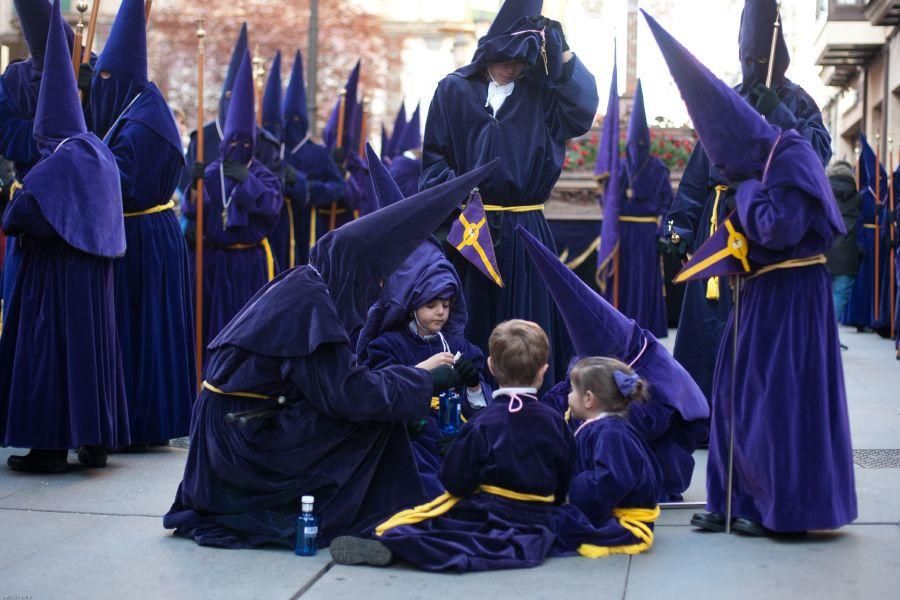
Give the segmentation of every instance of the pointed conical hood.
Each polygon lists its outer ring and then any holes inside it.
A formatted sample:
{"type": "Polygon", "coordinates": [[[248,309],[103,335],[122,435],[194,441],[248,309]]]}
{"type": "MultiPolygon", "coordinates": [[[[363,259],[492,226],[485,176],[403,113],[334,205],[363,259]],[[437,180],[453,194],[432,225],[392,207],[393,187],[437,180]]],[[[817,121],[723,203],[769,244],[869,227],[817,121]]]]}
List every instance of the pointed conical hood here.
{"type": "Polygon", "coordinates": [[[307,137],[309,123],[306,93],[303,70],[303,65],[301,53],[296,51],[291,76],[283,101],[283,116],[285,128],[284,140],[287,147],[293,148],[307,137]]]}
{"type": "Polygon", "coordinates": [[[239,35],[234,47],[226,74],[219,102],[219,109],[218,116],[219,122],[223,130],[227,119],[228,108],[232,95],[232,89],[244,55],[249,52],[249,47],[247,25],[245,21],[241,27],[239,35]]]}
{"type": "Polygon", "coordinates": [[[396,149],[400,139],[405,129],[407,121],[405,106],[405,98],[401,103],[397,113],[391,133],[387,148],[383,153],[386,158],[391,159],[397,154],[396,149]]]}
{"type": "Polygon", "coordinates": [[[93,80],[90,95],[93,129],[100,137],[104,136],[112,125],[134,98],[148,86],[146,25],[144,7],[144,0],[123,0],[103,49],[94,67],[96,75],[93,80]]]}
{"type": "Polygon", "coordinates": [[[51,3],[46,0],[15,0],[15,6],[24,38],[29,50],[34,68],[39,71],[43,65],[43,59],[46,46],[51,14],[51,3]]]}
{"type": "Polygon", "coordinates": [[[365,320],[367,310],[380,294],[379,282],[387,278],[451,213],[465,198],[467,194],[495,169],[500,160],[496,159],[484,166],[346,224],[328,233],[316,243],[310,254],[310,263],[319,271],[327,285],[344,326],[353,339],[365,320]]]}
{"type": "Polygon", "coordinates": [[[637,323],[621,314],[606,301],[592,290],[553,253],[520,225],[516,230],[540,276],[549,290],[564,320],[577,356],[599,356],[616,358],[632,366],[638,374],[650,383],[651,402],[658,402],[673,407],[688,421],[709,417],[709,407],[702,392],[687,372],[655,338],[651,333],[642,329],[637,323]]]}
{"type": "Polygon", "coordinates": [[[595,175],[601,176],[609,176],[611,171],[614,156],[618,156],[619,150],[619,104],[617,64],[617,48],[614,42],[613,61],[613,66],[609,92],[607,109],[603,119],[602,133],[598,150],[595,168],[595,175]]]}
{"type": "Polygon", "coordinates": [[[233,92],[229,106],[220,151],[224,159],[247,163],[252,159],[256,138],[256,123],[254,105],[254,90],[251,67],[251,59],[249,53],[245,51],[242,61],[236,75],[233,87],[233,92]],[[236,146],[232,146],[231,142],[237,142],[236,146]]]}
{"type": "Polygon", "coordinates": [[[339,121],[338,108],[341,103],[340,98],[336,103],[323,131],[323,140],[328,148],[340,147],[350,151],[353,147],[351,142],[353,135],[352,131],[356,123],[357,103],[357,93],[362,62],[358,60],[354,68],[349,75],[344,89],[345,93],[342,105],[344,118],[343,140],[337,141],[337,128],[339,121]]]}
{"type": "Polygon", "coordinates": [[[403,194],[390,174],[387,169],[368,143],[366,147],[370,178],[375,198],[379,208],[383,208],[404,199],[403,194]]]}
{"type": "Polygon", "coordinates": [[[67,27],[60,10],[60,0],[54,0],[44,59],[44,69],[33,127],[34,135],[39,151],[44,155],[52,153],[60,141],[87,131],[65,32],[67,27]]]}
{"type": "Polygon", "coordinates": [[[273,60],[264,91],[262,106],[262,126],[281,142],[284,126],[282,111],[281,53],[277,51],[273,60]]]}
{"type": "Polygon", "coordinates": [[[717,168],[732,182],[759,176],[763,171],[772,147],[781,132],[778,128],[766,122],[764,118],[728,86],[714,75],[650,16],[642,11],[659,46],[686,105],[701,142],[712,164],[717,168]]]}
{"type": "Polygon", "coordinates": [[[627,136],[626,149],[627,160],[625,165],[631,178],[644,164],[650,156],[650,133],[647,123],[641,81],[638,80],[627,136]]]}
{"type": "Polygon", "coordinates": [[[394,154],[401,154],[407,151],[418,150],[422,148],[422,140],[420,118],[420,104],[417,104],[416,108],[408,123],[404,126],[402,135],[399,139],[394,154]]]}
{"type": "MultiPolygon", "coordinates": [[[[742,68],[742,93],[747,94],[757,85],[766,83],[771,49],[772,37],[775,32],[774,26],[778,9],[776,0],[746,0],[741,17],[739,40],[739,56],[742,68]]],[[[777,37],[773,74],[773,87],[778,87],[784,80],[785,73],[791,61],[781,26],[777,32],[777,37]]],[[[782,22],[779,15],[778,22],[782,22]]]]}
{"type": "Polygon", "coordinates": [[[492,23],[488,31],[482,40],[489,40],[510,32],[514,25],[520,20],[525,17],[536,17],[541,15],[542,10],[543,0],[505,0],[492,23]]]}

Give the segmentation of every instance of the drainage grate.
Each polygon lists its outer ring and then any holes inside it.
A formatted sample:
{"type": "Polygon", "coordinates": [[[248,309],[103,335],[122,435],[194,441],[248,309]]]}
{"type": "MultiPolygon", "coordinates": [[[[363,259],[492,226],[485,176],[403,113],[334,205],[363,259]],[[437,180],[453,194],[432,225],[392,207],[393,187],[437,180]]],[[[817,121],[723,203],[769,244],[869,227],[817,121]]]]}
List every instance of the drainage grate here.
{"type": "Polygon", "coordinates": [[[182,437],[181,438],[177,438],[170,440],[170,446],[173,447],[183,449],[189,449],[189,437],[182,437]]]}
{"type": "Polygon", "coordinates": [[[900,469],[900,449],[854,449],[853,454],[855,464],[862,468],[871,469],[900,469]]]}

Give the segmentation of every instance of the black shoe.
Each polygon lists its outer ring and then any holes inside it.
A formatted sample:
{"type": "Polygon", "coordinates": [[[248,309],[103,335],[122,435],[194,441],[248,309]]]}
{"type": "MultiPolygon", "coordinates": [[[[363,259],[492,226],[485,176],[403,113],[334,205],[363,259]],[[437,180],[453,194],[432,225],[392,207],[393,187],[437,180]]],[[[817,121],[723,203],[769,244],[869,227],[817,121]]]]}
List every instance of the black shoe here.
{"type": "Polygon", "coordinates": [[[67,457],[68,451],[64,449],[62,450],[47,450],[31,449],[26,456],[15,455],[9,456],[7,462],[10,469],[22,472],[53,474],[58,474],[67,472],[68,468],[67,457]]]}
{"type": "Polygon", "coordinates": [[[148,453],[150,450],[150,444],[146,443],[139,443],[137,444],[133,444],[123,448],[120,448],[119,451],[126,454],[137,454],[148,453]]]}
{"type": "Polygon", "coordinates": [[[842,351],[846,351],[849,350],[848,346],[842,343],[840,343],[840,348],[842,351]]]}
{"type": "Polygon", "coordinates": [[[732,520],[732,530],[748,535],[758,537],[768,537],[772,532],[759,523],[745,518],[737,517],[732,520]]]}
{"type": "Polygon", "coordinates": [[[714,532],[724,532],[726,528],[726,520],[723,514],[708,512],[710,513],[700,513],[694,514],[690,524],[701,529],[714,532]]]}
{"type": "Polygon", "coordinates": [[[106,448],[98,446],[82,446],[77,449],[77,455],[79,462],[83,465],[94,468],[103,468],[107,466],[108,452],[106,448]]]}
{"type": "Polygon", "coordinates": [[[384,544],[376,540],[349,536],[341,536],[334,539],[330,546],[330,553],[332,558],[337,564],[348,565],[365,564],[375,566],[387,566],[394,561],[394,555],[384,544]]]}

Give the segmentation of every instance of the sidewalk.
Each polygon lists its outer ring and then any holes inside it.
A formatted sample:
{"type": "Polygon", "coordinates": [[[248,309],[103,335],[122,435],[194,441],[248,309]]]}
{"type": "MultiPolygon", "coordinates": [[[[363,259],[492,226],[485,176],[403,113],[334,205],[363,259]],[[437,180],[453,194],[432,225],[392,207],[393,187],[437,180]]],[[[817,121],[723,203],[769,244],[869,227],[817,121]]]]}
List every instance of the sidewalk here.
{"type": "MultiPolygon", "coordinates": [[[[427,574],[404,567],[381,569],[333,566],[326,550],[313,558],[300,558],[285,550],[220,550],[200,547],[191,541],[175,538],[162,528],[161,516],[169,507],[181,477],[186,451],[172,446],[144,455],[113,455],[106,470],[74,469],[64,476],[29,476],[8,471],[4,462],[13,449],[0,449],[0,599],[211,598],[341,599],[469,598],[670,599],[817,598],[896,598],[900,593],[900,452],[861,454],[861,450],[900,449],[900,362],[894,360],[892,343],[873,334],[859,334],[845,327],[840,334],[851,350],[843,353],[854,445],[857,455],[858,522],[838,532],[817,534],[795,542],[701,533],[688,526],[692,510],[665,510],[657,528],[656,544],[650,552],[634,557],[617,556],[594,561],[578,558],[554,559],[535,569],[456,576],[427,574]],[[879,468],[859,467],[862,460],[881,463],[879,468]]],[[[685,500],[703,501],[705,453],[699,453],[694,483],[685,500]]]]}

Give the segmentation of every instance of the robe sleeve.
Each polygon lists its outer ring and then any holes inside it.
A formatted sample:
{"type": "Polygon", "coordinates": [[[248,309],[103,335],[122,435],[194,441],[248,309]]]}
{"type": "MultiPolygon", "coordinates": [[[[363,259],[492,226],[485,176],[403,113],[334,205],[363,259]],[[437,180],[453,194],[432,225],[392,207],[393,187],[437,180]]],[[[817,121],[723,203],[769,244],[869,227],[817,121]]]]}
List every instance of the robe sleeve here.
{"type": "Polygon", "coordinates": [[[742,183],[738,189],[736,197],[737,210],[740,222],[750,240],[769,249],[779,251],[796,246],[805,235],[815,216],[815,208],[813,200],[804,193],[792,188],[765,188],[759,180],[749,180],[742,183]]]}
{"type": "Polygon", "coordinates": [[[307,177],[310,203],[316,206],[325,206],[340,201],[344,194],[345,186],[345,181],[338,166],[324,148],[318,148],[315,157],[319,168],[309,173],[307,177]]]}
{"type": "Polygon", "coordinates": [[[669,211],[664,218],[663,225],[667,227],[669,221],[672,221],[672,232],[676,233],[691,246],[697,235],[708,194],[709,170],[709,161],[702,147],[698,142],[690,157],[669,211]]]}
{"type": "Polygon", "coordinates": [[[465,424],[451,446],[442,464],[439,475],[439,479],[447,491],[453,495],[461,497],[467,496],[475,492],[481,484],[483,468],[490,452],[490,446],[476,420],[465,424]]]}
{"type": "Polygon", "coordinates": [[[255,168],[251,167],[247,180],[241,184],[241,188],[235,199],[236,204],[242,209],[248,213],[263,217],[271,218],[273,222],[278,218],[283,202],[281,194],[280,182],[277,176],[267,169],[263,168],[255,168]]]}
{"type": "Polygon", "coordinates": [[[823,122],[821,112],[812,104],[807,111],[798,111],[797,115],[789,108],[785,102],[781,102],[766,118],[769,122],[782,128],[795,130],[808,140],[824,166],[828,164],[832,155],[831,137],[823,122]]]}
{"type": "Polygon", "coordinates": [[[484,406],[473,406],[469,401],[469,396],[467,388],[463,387],[462,399],[464,400],[462,410],[463,414],[467,419],[472,418],[477,411],[486,407],[491,402],[491,388],[486,382],[484,376],[485,363],[484,356],[480,348],[465,340],[462,352],[462,357],[472,362],[475,367],[479,370],[480,385],[483,396],[484,406]]]}
{"type": "Polygon", "coordinates": [[[588,469],[576,474],[572,479],[569,489],[569,500],[585,514],[593,523],[598,524],[610,518],[613,510],[634,486],[635,473],[626,449],[631,446],[628,439],[616,432],[608,429],[596,436],[586,439],[583,443],[591,443],[595,446],[589,449],[593,459],[588,469]]]}
{"type": "Polygon", "coordinates": [[[0,83],[0,141],[0,153],[10,161],[28,165],[34,164],[38,159],[38,153],[33,134],[33,119],[25,119],[17,114],[4,87],[0,83]]]}
{"type": "Polygon", "coordinates": [[[300,361],[286,361],[288,372],[284,374],[304,392],[305,398],[319,411],[333,418],[359,422],[371,421],[404,423],[423,419],[429,414],[432,391],[431,375],[425,370],[403,366],[391,366],[376,370],[359,365],[346,344],[327,344],[316,349],[314,353],[300,361]]]}
{"type": "Polygon", "coordinates": [[[309,200],[309,186],[310,182],[305,173],[295,170],[297,180],[289,184],[285,181],[284,193],[297,207],[302,208],[306,207],[309,200]]]}
{"type": "Polygon", "coordinates": [[[370,342],[366,349],[368,355],[367,364],[368,367],[375,370],[394,365],[403,364],[402,358],[398,355],[396,347],[389,342],[384,336],[380,336],[370,342]]]}
{"type": "Polygon", "coordinates": [[[443,97],[445,93],[443,89],[443,85],[439,85],[430,105],[426,121],[423,143],[422,170],[419,181],[419,189],[424,190],[453,179],[457,174],[457,167],[453,154],[453,146],[451,128],[446,116],[443,97]]]}
{"type": "Polygon", "coordinates": [[[595,118],[599,100],[595,79],[576,55],[563,68],[564,75],[552,88],[546,122],[554,139],[560,143],[589,131],[595,118]]]}
{"type": "Polygon", "coordinates": [[[43,215],[36,199],[29,191],[23,189],[18,191],[9,203],[3,215],[2,223],[3,229],[7,235],[16,236],[28,234],[40,237],[52,237],[58,235],[43,215]]]}
{"type": "Polygon", "coordinates": [[[658,401],[651,400],[645,403],[634,403],[630,406],[628,420],[641,434],[646,441],[653,441],[666,433],[670,428],[672,422],[678,413],[675,408],[658,401]]]}

